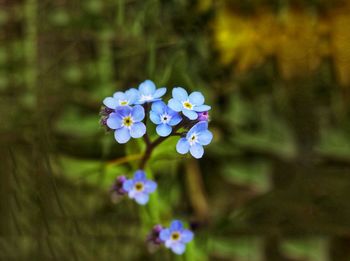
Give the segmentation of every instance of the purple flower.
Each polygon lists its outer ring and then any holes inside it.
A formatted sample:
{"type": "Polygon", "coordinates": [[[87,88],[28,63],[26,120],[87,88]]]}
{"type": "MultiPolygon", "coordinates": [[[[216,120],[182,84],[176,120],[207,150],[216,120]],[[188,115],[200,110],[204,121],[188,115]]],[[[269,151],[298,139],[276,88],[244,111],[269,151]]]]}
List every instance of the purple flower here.
{"type": "Polygon", "coordinates": [[[211,141],[213,136],[212,134],[208,129],[208,123],[205,121],[201,121],[194,125],[189,131],[186,135],[186,137],[180,139],[177,144],[176,147],[177,152],[181,154],[186,154],[189,150],[193,157],[197,158],[197,159],[202,157],[204,153],[203,145],[208,145],[211,141]]]}
{"type": "Polygon", "coordinates": [[[208,111],[203,111],[205,112],[199,112],[197,113],[198,115],[198,119],[196,120],[201,121],[208,121],[209,119],[209,115],[208,111]]]}
{"type": "Polygon", "coordinates": [[[147,241],[153,244],[158,245],[162,244],[163,242],[159,237],[160,233],[162,230],[163,229],[161,225],[157,224],[159,225],[155,225],[150,233],[147,237],[147,241]]]}
{"type": "Polygon", "coordinates": [[[115,138],[118,143],[125,143],[129,141],[130,137],[135,138],[139,138],[143,136],[146,132],[146,128],[145,123],[141,122],[145,116],[144,107],[137,105],[133,107],[127,106],[120,106],[116,108],[115,112],[110,114],[106,122],[108,127],[115,130],[114,134],[115,138]]]}
{"type": "Polygon", "coordinates": [[[140,84],[138,90],[138,98],[136,104],[142,104],[155,101],[160,99],[166,92],[166,88],[164,87],[157,89],[156,90],[156,86],[153,81],[149,80],[146,80],[140,84]]]}
{"type": "Polygon", "coordinates": [[[182,119],[180,115],[176,112],[169,108],[164,102],[160,101],[155,101],[152,105],[150,113],[150,118],[153,123],[157,124],[156,130],[157,134],[163,137],[165,137],[169,135],[170,134],[172,130],[172,126],[174,126],[178,124],[182,119]]]}
{"type": "Polygon", "coordinates": [[[123,189],[123,186],[124,182],[128,179],[124,176],[118,176],[116,180],[111,189],[111,191],[117,193],[119,195],[124,195],[128,192],[123,189]]]}
{"type": "Polygon", "coordinates": [[[204,96],[199,92],[192,92],[189,96],[186,90],[180,87],[177,87],[173,89],[172,94],[173,98],[169,100],[168,105],[169,107],[175,111],[179,112],[181,111],[185,116],[191,120],[194,120],[198,118],[197,112],[202,112],[207,111],[211,109],[211,107],[207,105],[204,105],[204,96]]]}
{"type": "Polygon", "coordinates": [[[119,106],[129,106],[134,104],[138,97],[138,92],[135,88],[131,88],[124,93],[125,92],[118,92],[114,93],[113,97],[108,97],[103,100],[103,104],[107,107],[111,109],[115,109],[119,106]]]}
{"type": "Polygon", "coordinates": [[[139,170],[135,172],[134,177],[133,179],[129,179],[123,183],[123,189],[128,192],[128,194],[129,198],[134,199],[137,203],[141,205],[144,205],[148,202],[149,198],[149,194],[154,192],[157,187],[157,183],[151,180],[147,180],[144,171],[140,170],[139,170]]]}
{"type": "Polygon", "coordinates": [[[182,222],[178,220],[174,220],[168,229],[163,229],[160,233],[160,239],[165,242],[165,246],[170,249],[176,254],[180,255],[184,253],[185,251],[186,246],[185,245],[193,239],[193,234],[194,233],[189,230],[183,228],[182,222]]]}

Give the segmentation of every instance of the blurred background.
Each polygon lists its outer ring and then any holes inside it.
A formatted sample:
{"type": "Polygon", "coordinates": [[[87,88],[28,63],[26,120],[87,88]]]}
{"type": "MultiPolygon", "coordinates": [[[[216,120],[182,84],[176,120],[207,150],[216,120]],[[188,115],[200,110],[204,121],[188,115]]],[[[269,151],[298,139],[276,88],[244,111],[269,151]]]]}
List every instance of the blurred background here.
{"type": "Polygon", "coordinates": [[[0,234],[0,260],[187,260],[282,261],[350,261],[350,107],[350,2],[340,0],[243,0],[83,0],[0,0],[0,234]],[[198,90],[204,93],[207,104],[212,105],[210,128],[214,134],[214,140],[205,150],[204,158],[198,161],[175,153],[176,138],[171,139],[158,149],[149,165],[159,185],[157,207],[160,214],[159,220],[152,220],[145,209],[128,200],[113,204],[109,190],[117,175],[131,175],[141,151],[136,141],[121,146],[99,126],[99,112],[103,99],[116,91],[135,87],[146,79],[152,79],[158,86],[168,86],[167,99],[173,86],[182,86],[191,91],[198,90]],[[144,241],[150,228],[158,222],[167,225],[173,217],[188,222],[197,236],[184,257],[177,258],[165,248],[155,251],[147,247],[144,241]]]}

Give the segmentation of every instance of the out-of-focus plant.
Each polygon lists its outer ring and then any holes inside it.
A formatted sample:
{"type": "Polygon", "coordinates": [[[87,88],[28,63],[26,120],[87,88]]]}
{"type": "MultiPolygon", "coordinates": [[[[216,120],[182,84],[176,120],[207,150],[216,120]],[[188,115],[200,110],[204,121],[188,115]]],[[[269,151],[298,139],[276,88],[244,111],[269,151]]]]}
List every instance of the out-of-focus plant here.
{"type": "Polygon", "coordinates": [[[350,63],[350,33],[346,28],[350,21],[348,14],[350,9],[350,4],[336,8],[331,8],[321,12],[310,11],[306,8],[294,6],[279,9],[278,12],[264,6],[256,7],[255,12],[248,15],[223,5],[218,10],[213,24],[214,40],[215,45],[221,56],[221,62],[226,65],[233,64],[238,72],[245,72],[263,63],[272,58],[277,62],[277,66],[283,78],[287,80],[316,72],[324,58],[332,58],[337,77],[340,84],[346,86],[350,85],[350,79],[348,74],[350,63]]]}
{"type": "MultiPolygon", "coordinates": [[[[172,97],[166,105],[161,99],[166,92],[165,86],[157,89],[155,84],[150,80],[146,80],[139,85],[138,89],[132,88],[124,92],[115,92],[112,97],[105,98],[103,102],[104,106],[101,110],[101,119],[100,123],[109,131],[114,131],[114,136],[116,141],[121,144],[127,143],[132,138],[143,138],[146,148],[139,163],[138,168],[132,179],[128,179],[124,176],[117,177],[116,181],[111,190],[113,198],[118,200],[127,194],[129,198],[134,199],[139,205],[146,205],[149,201],[149,194],[156,193],[157,183],[153,181],[150,173],[148,173],[149,179],[146,178],[145,168],[154,150],[169,137],[176,136],[180,137],[175,148],[179,154],[185,154],[189,152],[194,158],[201,158],[204,153],[203,146],[207,145],[211,142],[213,135],[208,129],[208,111],[212,108],[204,103],[204,96],[199,92],[193,92],[189,95],[186,90],[178,86],[172,90],[172,97]],[[152,141],[147,129],[147,123],[148,117],[156,126],[156,133],[160,136],[152,141]]],[[[185,251],[185,245],[193,239],[193,234],[191,231],[184,229],[181,222],[174,220],[169,229],[164,229],[158,224],[152,231],[148,241],[158,245],[163,244],[177,254],[183,254],[185,251]]]]}

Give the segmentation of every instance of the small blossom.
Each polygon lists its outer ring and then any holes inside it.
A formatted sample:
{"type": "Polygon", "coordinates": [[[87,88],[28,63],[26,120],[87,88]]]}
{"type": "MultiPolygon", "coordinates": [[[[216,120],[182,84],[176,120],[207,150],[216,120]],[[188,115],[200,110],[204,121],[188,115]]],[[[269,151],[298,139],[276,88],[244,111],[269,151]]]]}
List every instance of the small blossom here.
{"type": "Polygon", "coordinates": [[[139,170],[135,172],[134,177],[133,179],[129,179],[123,183],[123,189],[128,192],[128,194],[129,198],[134,199],[137,203],[141,205],[144,205],[148,202],[149,198],[149,194],[154,192],[157,187],[157,183],[151,180],[147,180],[144,171],[140,170],[139,170]]]}
{"type": "Polygon", "coordinates": [[[147,241],[150,243],[157,245],[159,245],[163,243],[159,236],[161,231],[162,231],[163,227],[162,226],[158,224],[159,225],[155,225],[150,233],[147,237],[147,241]]]}
{"type": "Polygon", "coordinates": [[[153,81],[149,80],[146,80],[139,85],[138,92],[138,99],[137,104],[142,104],[159,100],[166,92],[166,88],[164,87],[157,89],[156,90],[156,86],[153,81]]]}
{"type": "Polygon", "coordinates": [[[161,230],[160,235],[160,239],[165,242],[165,246],[170,249],[176,254],[180,255],[184,253],[186,247],[186,243],[190,242],[193,238],[193,234],[194,233],[189,230],[183,228],[183,226],[182,222],[178,220],[175,220],[171,223],[170,228],[164,229],[161,230]]]}
{"type": "Polygon", "coordinates": [[[114,184],[113,185],[110,190],[111,195],[111,201],[116,204],[117,203],[121,201],[125,194],[127,194],[127,190],[126,192],[123,188],[123,183],[127,180],[125,176],[119,176],[116,180],[114,184]]]}
{"type": "Polygon", "coordinates": [[[172,94],[173,98],[169,100],[168,105],[169,107],[175,111],[179,112],[181,111],[185,116],[191,120],[195,120],[199,117],[198,116],[197,112],[202,112],[207,111],[211,109],[211,107],[207,105],[204,105],[204,96],[199,92],[192,92],[189,96],[186,90],[180,87],[177,87],[173,89],[172,94]]]}
{"type": "Polygon", "coordinates": [[[186,154],[189,150],[193,157],[197,158],[197,159],[202,157],[204,153],[203,145],[208,145],[211,141],[213,136],[212,134],[208,129],[208,123],[205,121],[201,121],[194,125],[189,131],[186,135],[186,137],[180,139],[177,144],[176,147],[177,152],[181,154],[186,154]]]}
{"type": "Polygon", "coordinates": [[[115,109],[119,106],[130,106],[134,104],[138,97],[138,92],[135,88],[131,88],[124,93],[125,92],[118,92],[114,93],[113,97],[108,97],[103,100],[103,104],[107,107],[111,109],[115,109]]]}
{"type": "Polygon", "coordinates": [[[180,115],[176,112],[169,108],[164,102],[160,101],[155,101],[152,105],[150,113],[150,118],[153,123],[157,124],[156,130],[157,134],[163,137],[165,137],[169,135],[170,134],[172,130],[172,126],[174,126],[178,124],[182,119],[180,115]]]}
{"type": "Polygon", "coordinates": [[[111,191],[115,192],[120,195],[124,195],[128,192],[123,189],[123,186],[124,182],[128,179],[124,176],[118,176],[116,180],[111,189],[111,191]]]}
{"type": "Polygon", "coordinates": [[[145,123],[141,122],[145,116],[144,107],[137,105],[133,107],[127,106],[120,107],[122,106],[117,107],[115,111],[109,115],[109,117],[106,122],[108,127],[116,131],[114,133],[115,138],[118,143],[125,143],[129,141],[130,137],[135,138],[139,138],[143,136],[146,132],[146,128],[145,123]]]}
{"type": "Polygon", "coordinates": [[[209,115],[208,111],[203,111],[205,112],[199,112],[197,113],[198,115],[198,119],[196,120],[201,121],[208,121],[209,119],[209,115]]]}
{"type": "Polygon", "coordinates": [[[100,111],[100,115],[103,116],[109,116],[110,113],[114,112],[114,109],[111,109],[107,107],[103,106],[102,107],[100,111]]]}

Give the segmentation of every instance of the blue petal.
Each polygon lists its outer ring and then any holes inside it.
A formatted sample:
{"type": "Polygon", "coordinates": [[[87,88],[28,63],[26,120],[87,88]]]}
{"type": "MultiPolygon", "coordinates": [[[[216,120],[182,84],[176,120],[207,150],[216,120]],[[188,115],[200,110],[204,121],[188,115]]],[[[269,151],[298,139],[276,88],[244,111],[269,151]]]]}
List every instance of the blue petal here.
{"type": "Polygon", "coordinates": [[[166,137],[171,133],[172,129],[169,125],[165,124],[161,123],[163,124],[159,124],[156,128],[156,131],[159,136],[166,137]]]}
{"type": "Polygon", "coordinates": [[[140,192],[136,191],[134,188],[132,189],[128,192],[128,197],[132,199],[140,192]]]}
{"type": "Polygon", "coordinates": [[[193,236],[194,236],[192,231],[186,229],[182,231],[181,234],[181,242],[186,243],[190,242],[193,238],[193,236]]]}
{"type": "Polygon", "coordinates": [[[212,133],[208,130],[205,130],[201,132],[198,135],[198,140],[199,144],[204,145],[208,145],[211,141],[213,137],[212,133]]]}
{"type": "Polygon", "coordinates": [[[160,124],[161,122],[161,120],[159,114],[155,113],[157,112],[151,111],[150,112],[150,117],[151,121],[155,124],[160,124]]]}
{"type": "Polygon", "coordinates": [[[139,90],[141,94],[146,95],[152,95],[155,91],[156,87],[152,80],[147,80],[143,82],[139,85],[139,90]]]}
{"type": "Polygon", "coordinates": [[[183,225],[181,221],[177,220],[176,220],[172,221],[172,222],[170,226],[170,231],[181,231],[183,229],[183,225]]]}
{"type": "Polygon", "coordinates": [[[188,95],[186,91],[186,90],[181,87],[177,87],[172,90],[172,94],[173,98],[177,100],[182,102],[183,101],[187,100],[188,99],[188,95]]]}
{"type": "Polygon", "coordinates": [[[194,111],[193,110],[183,109],[182,111],[185,116],[191,120],[194,120],[198,118],[198,114],[194,111]]]}
{"type": "Polygon", "coordinates": [[[130,139],[130,134],[128,129],[124,127],[117,129],[114,133],[115,138],[117,142],[123,144],[129,141],[130,139]]]}
{"type": "Polygon", "coordinates": [[[190,103],[194,104],[198,106],[203,104],[204,102],[204,96],[199,92],[193,92],[189,95],[189,99],[190,103]]]}
{"type": "Polygon", "coordinates": [[[201,112],[208,111],[212,108],[210,106],[206,105],[201,105],[197,106],[193,106],[195,107],[193,109],[198,112],[201,112]]]}
{"type": "Polygon", "coordinates": [[[139,93],[137,89],[133,88],[129,89],[129,90],[125,92],[125,94],[127,98],[128,101],[129,99],[129,105],[130,105],[134,104],[137,99],[138,99],[139,93]]]}
{"type": "Polygon", "coordinates": [[[133,188],[134,184],[133,180],[129,179],[127,180],[123,183],[123,189],[128,192],[133,188]]]}
{"type": "Polygon", "coordinates": [[[159,235],[159,238],[163,241],[165,241],[170,238],[171,234],[169,229],[162,229],[159,235]]]}
{"type": "Polygon", "coordinates": [[[108,118],[106,124],[107,122],[107,126],[112,129],[117,129],[121,127],[122,125],[122,120],[120,116],[116,113],[111,113],[108,118]]]}
{"type": "Polygon", "coordinates": [[[156,113],[161,114],[163,114],[166,108],[167,108],[166,104],[162,101],[157,101],[153,103],[151,109],[153,111],[156,113]]]}
{"type": "Polygon", "coordinates": [[[165,87],[157,89],[153,95],[154,98],[156,99],[161,97],[165,94],[167,89],[165,87]]]}
{"type": "Polygon", "coordinates": [[[118,106],[115,111],[117,113],[121,116],[123,117],[126,116],[130,115],[131,111],[132,110],[130,106],[118,106]]]}
{"type": "Polygon", "coordinates": [[[171,108],[173,110],[177,112],[180,112],[181,111],[183,107],[181,103],[181,102],[174,98],[173,98],[169,100],[168,103],[169,108],[171,108]]]}
{"type": "Polygon", "coordinates": [[[113,98],[115,98],[119,103],[119,100],[125,100],[127,99],[126,95],[122,92],[117,92],[113,94],[113,98]]]}
{"type": "Polygon", "coordinates": [[[135,122],[139,122],[143,120],[145,116],[145,112],[143,107],[140,105],[135,105],[132,109],[131,116],[132,114],[133,119],[135,122]]]}
{"type": "Polygon", "coordinates": [[[200,121],[202,122],[199,122],[193,126],[189,132],[193,131],[198,133],[201,132],[206,131],[208,128],[208,122],[204,121],[200,121]]]}
{"type": "Polygon", "coordinates": [[[145,182],[145,186],[144,191],[147,193],[152,193],[156,190],[157,186],[157,183],[151,180],[148,180],[145,182]]]}
{"type": "Polygon", "coordinates": [[[185,251],[185,244],[183,244],[179,242],[175,244],[174,243],[171,247],[171,250],[176,254],[180,255],[184,253],[185,251]]]}
{"type": "Polygon", "coordinates": [[[145,205],[148,201],[149,199],[149,195],[145,193],[139,193],[134,196],[136,197],[134,197],[136,202],[141,205],[145,205]]]}
{"type": "Polygon", "coordinates": [[[190,147],[190,146],[186,138],[181,138],[178,142],[176,146],[176,148],[177,152],[181,154],[185,154],[189,151],[190,147]]]}
{"type": "Polygon", "coordinates": [[[174,126],[178,124],[182,121],[182,117],[177,113],[174,113],[170,115],[171,117],[171,118],[168,124],[171,126],[174,126]]]}
{"type": "Polygon", "coordinates": [[[146,132],[146,127],[144,123],[140,122],[137,122],[133,124],[130,129],[130,133],[131,137],[135,138],[139,138],[143,136],[146,132]]]}
{"type": "Polygon", "coordinates": [[[144,171],[141,170],[137,170],[134,175],[134,180],[137,181],[142,181],[146,180],[146,176],[144,171]]]}
{"type": "Polygon", "coordinates": [[[192,156],[198,159],[202,157],[204,153],[204,150],[202,145],[198,144],[194,144],[194,145],[190,147],[190,152],[192,156]]]}
{"type": "Polygon", "coordinates": [[[118,106],[119,106],[119,104],[117,100],[111,97],[108,97],[103,100],[103,104],[109,108],[114,109],[118,106]]]}

